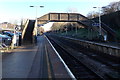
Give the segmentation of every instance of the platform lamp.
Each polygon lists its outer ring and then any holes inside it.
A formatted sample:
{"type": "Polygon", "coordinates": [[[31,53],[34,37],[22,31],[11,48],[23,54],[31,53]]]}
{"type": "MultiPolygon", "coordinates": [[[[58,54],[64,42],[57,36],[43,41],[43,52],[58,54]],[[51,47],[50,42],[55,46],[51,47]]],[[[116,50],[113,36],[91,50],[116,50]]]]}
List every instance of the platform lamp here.
{"type": "Polygon", "coordinates": [[[36,9],[36,25],[35,23],[36,27],[35,25],[36,31],[35,42],[37,42],[37,30],[38,26],[37,21],[38,23],[37,18],[37,9],[38,7],[43,8],[45,7],[43,6],[29,6],[31,7],[35,7],[36,9]]]}
{"type": "Polygon", "coordinates": [[[101,28],[101,8],[106,8],[104,7],[92,7],[94,8],[98,8],[99,12],[99,35],[102,35],[101,28]]]}
{"type": "Polygon", "coordinates": [[[31,7],[35,7],[36,9],[36,24],[37,22],[37,9],[38,7],[43,8],[45,7],[43,6],[29,6],[31,7]]]}

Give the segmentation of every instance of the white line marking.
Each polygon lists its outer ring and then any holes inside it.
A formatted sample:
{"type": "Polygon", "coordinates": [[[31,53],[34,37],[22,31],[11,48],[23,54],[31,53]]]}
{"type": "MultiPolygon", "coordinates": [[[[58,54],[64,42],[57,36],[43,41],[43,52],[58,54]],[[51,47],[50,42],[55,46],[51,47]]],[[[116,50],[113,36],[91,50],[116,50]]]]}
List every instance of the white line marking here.
{"type": "Polygon", "coordinates": [[[77,80],[75,77],[66,64],[57,51],[51,43],[47,37],[46,38],[50,44],[53,49],[56,53],[60,60],[64,65],[69,74],[72,79],[73,77],[73,80],[77,80]]]}

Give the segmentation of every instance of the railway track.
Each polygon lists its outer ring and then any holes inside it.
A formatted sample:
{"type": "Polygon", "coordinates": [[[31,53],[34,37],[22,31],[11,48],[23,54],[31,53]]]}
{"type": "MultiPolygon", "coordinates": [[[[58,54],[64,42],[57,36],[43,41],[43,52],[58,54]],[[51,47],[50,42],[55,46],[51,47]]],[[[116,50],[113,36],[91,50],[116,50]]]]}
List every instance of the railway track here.
{"type": "MultiPolygon", "coordinates": [[[[87,49],[84,47],[78,44],[71,42],[71,41],[60,38],[59,39],[58,37],[59,41],[68,46],[72,48],[77,51],[81,52],[93,59],[102,63],[103,64],[104,64],[110,67],[110,68],[115,70],[116,71],[120,71],[120,63],[119,65],[120,59],[119,61],[120,58],[119,57],[115,57],[107,54],[92,50],[88,48],[87,49]],[[74,45],[76,46],[73,46],[74,45]]],[[[57,38],[53,37],[56,39],[57,39],[57,38]]]]}
{"type": "Polygon", "coordinates": [[[85,54],[84,54],[97,61],[101,62],[102,64],[104,64],[110,67],[111,69],[114,69],[115,71],[118,71],[118,70],[120,71],[120,64],[119,63],[120,62],[119,58],[120,59],[119,57],[112,56],[98,51],[96,51],[88,48],[86,49],[86,48],[80,45],[75,43],[73,43],[71,41],[68,41],[68,40],[67,41],[65,40],[62,43],[74,49],[74,50],[76,50],[85,54]],[[72,45],[76,45],[76,46],[72,46],[72,45]],[[71,45],[70,45],[71,44],[71,45]],[[77,46],[77,47],[76,47],[77,46]]]}
{"type": "MultiPolygon", "coordinates": [[[[119,67],[118,62],[115,63],[110,61],[106,59],[106,60],[98,55],[90,52],[86,50],[86,51],[82,48],[84,47],[79,48],[81,47],[77,44],[74,44],[68,41],[66,42],[64,39],[63,41],[60,37],[58,40],[55,38],[53,38],[52,41],[54,44],[54,46],[60,46],[56,48],[60,48],[62,49],[58,49],[58,52],[64,51],[61,53],[65,53],[60,56],[64,56],[62,57],[70,55],[75,58],[76,60],[70,61],[72,59],[74,58],[69,59],[71,58],[64,58],[69,60],[66,61],[69,61],[69,62],[67,62],[69,66],[69,63],[70,62],[74,62],[70,64],[73,64],[80,62],[80,60],[79,60],[78,59],[75,55],[74,57],[73,54],[71,55],[72,52],[68,52],[67,49],[68,51],[67,47],[65,48],[66,47],[62,47],[62,46],[66,45],[72,48],[76,51],[76,50],[83,53],[94,60],[96,60],[100,62],[101,64],[102,62],[102,66],[108,66],[106,67],[110,66],[110,68],[115,70],[118,71],[118,65],[119,67]],[[84,52],[89,52],[89,54],[88,54],[84,52]],[[78,60],[79,61],[75,61],[77,60],[78,60]],[[62,44],[61,42],[62,40],[62,44]],[[62,45],[63,43],[64,45],[62,45]],[[74,45],[76,46],[73,46],[74,45]]],[[[107,76],[102,75],[102,77],[107,78],[114,78],[115,77],[116,79],[116,74],[118,78],[118,73],[115,73],[115,75],[111,75],[113,76],[106,74],[105,75],[107,76]]],[[[82,72],[78,70],[76,68],[78,67],[72,69],[75,69],[76,72],[76,69],[78,72],[79,75],[79,72],[82,72]]],[[[97,73],[93,71],[95,74],[97,73]]],[[[81,68],[80,70],[82,70],[81,68]]],[[[73,65],[70,65],[71,66],[73,65]]],[[[89,66],[88,67],[89,69],[89,66]]],[[[79,70],[79,67],[78,68],[79,70]]],[[[79,76],[78,77],[79,79],[79,76]]]]}
{"type": "Polygon", "coordinates": [[[92,69],[88,69],[90,68],[86,66],[81,62],[73,56],[69,54],[66,50],[57,43],[51,39],[49,38],[51,42],[52,44],[53,42],[53,44],[56,49],[60,54],[60,55],[66,63],[73,73],[77,79],[82,78],[89,78],[94,79],[92,78],[97,79],[101,79],[102,80],[103,78],[94,72],[90,70],[92,69]]]}

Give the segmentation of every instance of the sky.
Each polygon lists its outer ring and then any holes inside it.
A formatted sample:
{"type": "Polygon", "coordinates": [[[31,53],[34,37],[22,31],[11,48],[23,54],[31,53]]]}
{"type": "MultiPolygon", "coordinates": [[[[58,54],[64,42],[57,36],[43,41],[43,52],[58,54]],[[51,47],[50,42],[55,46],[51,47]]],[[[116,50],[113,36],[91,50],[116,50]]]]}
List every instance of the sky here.
{"type": "Polygon", "coordinates": [[[59,13],[64,12],[64,13],[68,12],[69,9],[74,9],[75,11],[76,12],[81,14],[85,16],[90,12],[92,11],[96,11],[99,9],[93,9],[93,7],[96,7],[109,5],[110,2],[113,2],[120,1],[120,0],[0,0],[0,23],[5,22],[15,23],[15,22],[19,24],[21,19],[35,19],[36,15],[36,8],[34,7],[28,7],[31,6],[44,6],[44,8],[42,8],[38,7],[37,10],[37,17],[39,17],[50,12],[57,12],[59,13]]]}

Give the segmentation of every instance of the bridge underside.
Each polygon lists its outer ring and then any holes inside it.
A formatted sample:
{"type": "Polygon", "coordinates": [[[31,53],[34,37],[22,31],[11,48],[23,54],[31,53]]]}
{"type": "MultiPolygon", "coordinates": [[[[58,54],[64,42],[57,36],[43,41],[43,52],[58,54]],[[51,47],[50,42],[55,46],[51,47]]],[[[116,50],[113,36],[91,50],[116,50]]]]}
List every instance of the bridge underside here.
{"type": "Polygon", "coordinates": [[[49,13],[45,15],[44,15],[41,17],[37,18],[38,24],[44,24],[50,22],[77,22],[81,20],[85,20],[88,19],[84,16],[80,14],[76,13],[49,13]]]}

